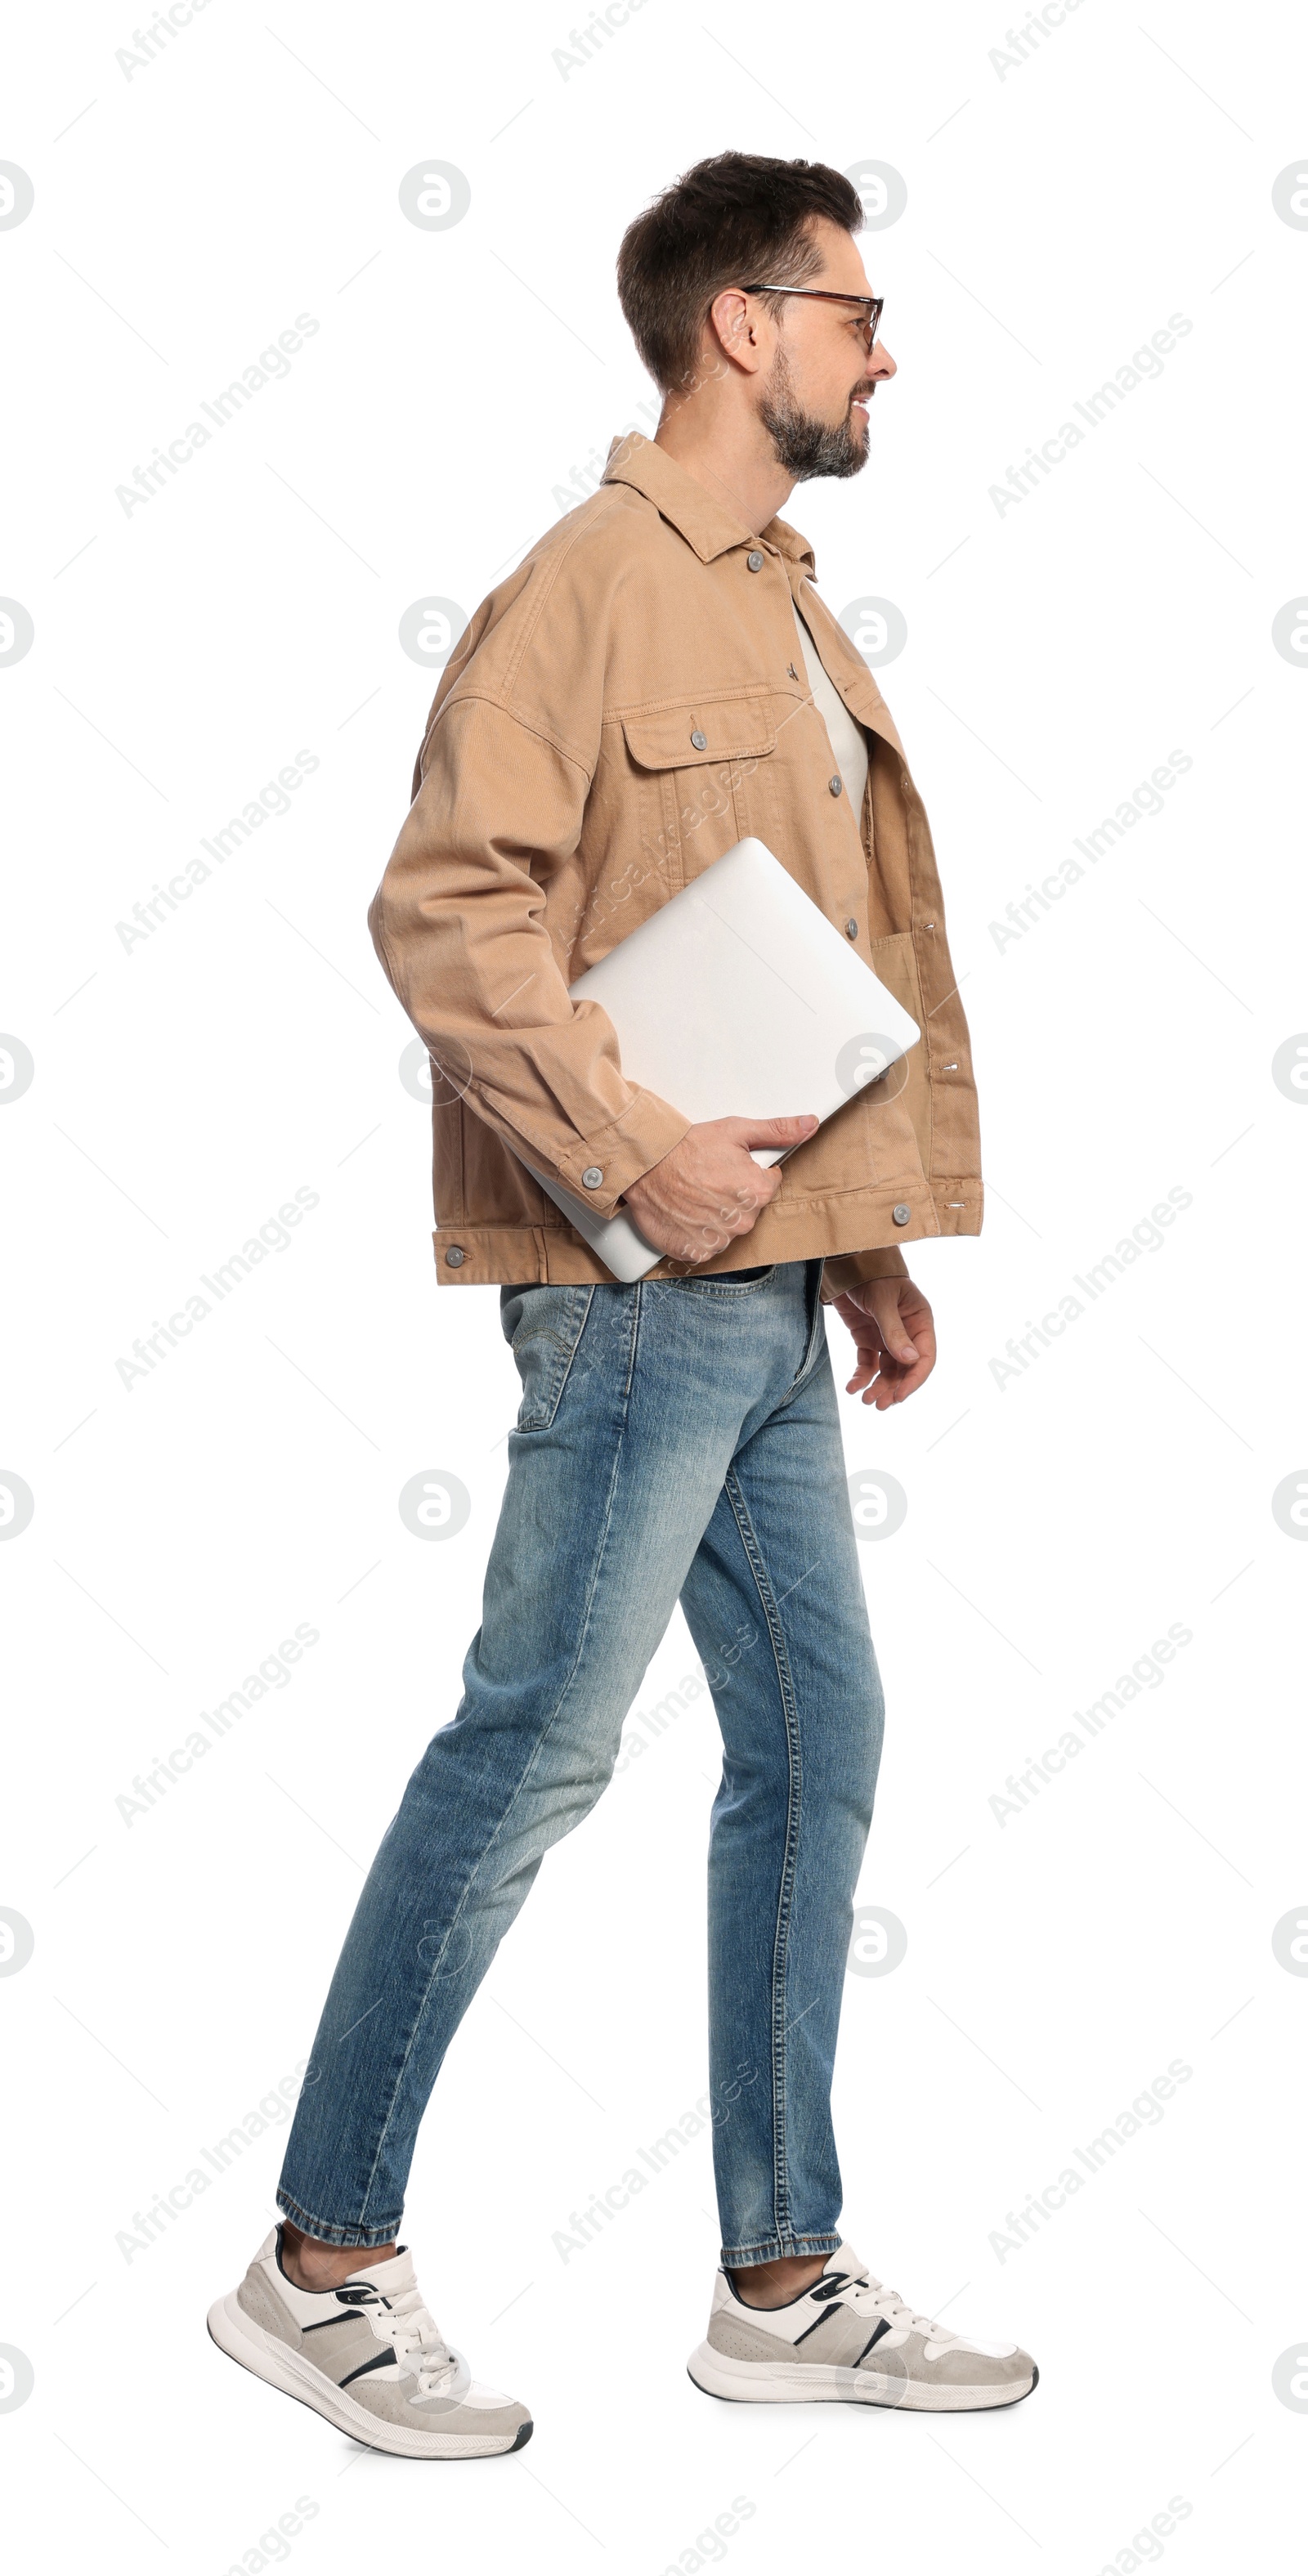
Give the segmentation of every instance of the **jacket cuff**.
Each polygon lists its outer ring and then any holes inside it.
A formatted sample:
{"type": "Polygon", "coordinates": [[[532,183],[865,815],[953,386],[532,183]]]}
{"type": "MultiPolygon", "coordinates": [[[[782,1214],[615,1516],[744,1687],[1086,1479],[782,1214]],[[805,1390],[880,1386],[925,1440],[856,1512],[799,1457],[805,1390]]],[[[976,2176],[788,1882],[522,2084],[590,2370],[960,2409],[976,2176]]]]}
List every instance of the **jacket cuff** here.
{"type": "Polygon", "coordinates": [[[669,1153],[689,1131],[690,1121],[653,1093],[635,1087],[631,1102],[617,1119],[556,1159],[557,1178],[595,1215],[606,1220],[617,1212],[623,1193],[669,1153]],[[586,1174],[600,1175],[587,1183],[586,1174]]]}
{"type": "Polygon", "coordinates": [[[895,1245],[827,1259],[824,1270],[823,1291],[825,1302],[855,1287],[880,1278],[903,1278],[909,1275],[903,1255],[895,1245]]]}

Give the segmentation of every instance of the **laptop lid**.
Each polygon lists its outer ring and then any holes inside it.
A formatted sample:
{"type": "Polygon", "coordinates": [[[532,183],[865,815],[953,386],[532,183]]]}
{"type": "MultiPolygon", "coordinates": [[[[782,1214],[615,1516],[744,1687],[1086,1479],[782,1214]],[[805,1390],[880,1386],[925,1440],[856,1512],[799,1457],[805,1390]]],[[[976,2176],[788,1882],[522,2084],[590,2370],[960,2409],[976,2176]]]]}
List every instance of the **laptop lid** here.
{"type": "MultiPolygon", "coordinates": [[[[760,840],[745,838],[661,907],[569,988],[573,1004],[598,1001],[615,1027],[624,1075],[674,1105],[693,1124],[733,1115],[766,1118],[810,1112],[822,1121],[898,1060],[921,1035],[916,1023],[760,840]]],[[[527,1165],[615,1277],[628,1282],[642,1276],[662,1258],[625,1215],[599,1220],[574,1194],[527,1165]]],[[[783,1158],[778,1149],[759,1149],[753,1159],[766,1166],[783,1158]]]]}

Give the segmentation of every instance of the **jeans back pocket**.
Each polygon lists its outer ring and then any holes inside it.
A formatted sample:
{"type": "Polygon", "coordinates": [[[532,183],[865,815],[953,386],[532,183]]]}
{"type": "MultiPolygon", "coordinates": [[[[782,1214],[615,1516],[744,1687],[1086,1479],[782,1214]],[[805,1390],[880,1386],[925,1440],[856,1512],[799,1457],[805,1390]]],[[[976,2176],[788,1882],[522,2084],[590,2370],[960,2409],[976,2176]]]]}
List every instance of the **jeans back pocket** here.
{"type": "Polygon", "coordinates": [[[548,1428],[554,1420],[595,1292],[592,1285],[546,1285],[506,1288],[501,1290],[501,1324],[519,1372],[523,1390],[516,1428],[522,1433],[548,1428]]]}

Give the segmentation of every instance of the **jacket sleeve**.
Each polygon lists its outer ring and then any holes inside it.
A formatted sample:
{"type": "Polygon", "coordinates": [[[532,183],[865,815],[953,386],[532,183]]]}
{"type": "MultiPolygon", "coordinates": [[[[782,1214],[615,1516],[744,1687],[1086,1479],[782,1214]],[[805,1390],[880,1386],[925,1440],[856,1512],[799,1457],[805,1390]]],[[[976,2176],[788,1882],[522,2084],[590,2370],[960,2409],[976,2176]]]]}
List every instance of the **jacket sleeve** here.
{"type": "Polygon", "coordinates": [[[823,1299],[829,1303],[837,1296],[875,1279],[908,1277],[907,1265],[898,1247],[892,1246],[827,1259],[823,1276],[823,1299]]]}
{"type": "Polygon", "coordinates": [[[560,1181],[601,1218],[612,1214],[622,1193],[678,1143],[690,1124],[673,1106],[623,1078],[613,1023],[594,1001],[574,1006],[543,917],[545,886],[577,849],[590,780],[583,764],[561,746],[488,697],[456,692],[440,710],[426,747],[425,773],[369,912],[369,925],[384,971],[447,1084],[521,1157],[560,1181]],[[598,1186],[582,1185],[587,1170],[603,1175],[598,1186]]]}

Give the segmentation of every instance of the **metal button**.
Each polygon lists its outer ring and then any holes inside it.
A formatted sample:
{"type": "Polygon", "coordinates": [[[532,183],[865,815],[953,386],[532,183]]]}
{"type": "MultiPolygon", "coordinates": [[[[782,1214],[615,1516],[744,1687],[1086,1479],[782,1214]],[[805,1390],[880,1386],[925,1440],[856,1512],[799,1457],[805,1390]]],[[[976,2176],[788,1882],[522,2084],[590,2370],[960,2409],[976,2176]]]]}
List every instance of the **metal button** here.
{"type": "Polygon", "coordinates": [[[453,1245],[447,1252],[445,1257],[448,1266],[457,1268],[465,1262],[467,1256],[463,1248],[453,1245]]]}
{"type": "Polygon", "coordinates": [[[701,730],[694,730],[690,737],[692,746],[700,752],[707,747],[707,738],[701,730]]]}
{"type": "Polygon", "coordinates": [[[843,780],[839,774],[831,776],[828,783],[830,794],[834,797],[839,797],[843,791],[843,780]]]}
{"type": "Polygon", "coordinates": [[[793,680],[798,680],[798,674],[792,662],[787,667],[788,676],[793,680]]]}
{"type": "Polygon", "coordinates": [[[858,924],[856,919],[852,917],[845,921],[845,934],[851,941],[857,937],[858,924]]]}
{"type": "Polygon", "coordinates": [[[602,1186],[604,1175],[601,1167],[591,1166],[586,1169],[582,1175],[583,1186],[590,1190],[595,1190],[602,1186]]]}
{"type": "Polygon", "coordinates": [[[753,551],[747,557],[747,568],[752,573],[756,573],[762,569],[764,558],[761,552],[753,551]]]}
{"type": "Polygon", "coordinates": [[[898,1203],[892,1210],[892,1217],[895,1225],[906,1225],[911,1219],[911,1209],[907,1203],[898,1203]]]}

